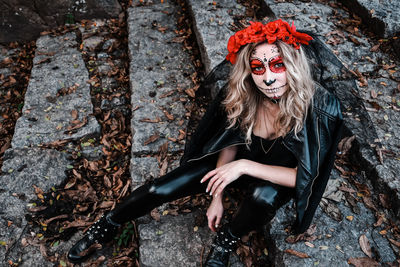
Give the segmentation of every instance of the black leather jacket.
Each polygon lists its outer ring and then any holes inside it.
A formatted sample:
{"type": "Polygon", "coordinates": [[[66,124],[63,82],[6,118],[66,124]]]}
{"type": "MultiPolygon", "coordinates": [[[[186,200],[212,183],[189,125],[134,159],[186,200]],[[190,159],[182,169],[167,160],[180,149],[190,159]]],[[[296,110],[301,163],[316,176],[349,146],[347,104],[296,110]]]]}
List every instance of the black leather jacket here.
{"type": "MultiPolygon", "coordinates": [[[[312,105],[309,110],[304,126],[300,132],[295,136],[293,132],[289,132],[283,139],[283,144],[294,154],[298,161],[297,175],[296,180],[295,193],[296,211],[297,215],[294,229],[297,233],[301,233],[307,230],[311,222],[317,207],[324,192],[333,164],[343,125],[343,121],[339,102],[336,97],[321,86],[317,86],[312,105]]],[[[223,93],[220,93],[209,107],[205,115],[201,121],[195,133],[185,149],[185,153],[181,161],[182,162],[198,160],[217,153],[226,147],[241,144],[245,144],[244,137],[240,130],[237,128],[226,129],[227,122],[225,113],[220,103],[223,98],[223,93]]]]}

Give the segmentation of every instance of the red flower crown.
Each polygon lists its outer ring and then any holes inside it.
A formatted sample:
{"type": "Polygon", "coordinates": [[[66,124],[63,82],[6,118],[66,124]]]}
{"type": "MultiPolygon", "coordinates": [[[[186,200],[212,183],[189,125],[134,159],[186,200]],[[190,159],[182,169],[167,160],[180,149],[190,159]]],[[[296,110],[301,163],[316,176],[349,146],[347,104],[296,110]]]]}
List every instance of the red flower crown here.
{"type": "Polygon", "coordinates": [[[227,48],[229,53],[225,58],[233,64],[235,64],[236,60],[237,54],[241,46],[251,43],[257,43],[263,41],[268,41],[269,44],[275,43],[278,39],[286,43],[292,45],[296,49],[300,49],[300,44],[304,44],[308,45],[308,42],[314,38],[304,33],[297,32],[293,22],[291,27],[286,21],[280,19],[273,21],[266,24],[265,25],[260,22],[250,22],[250,26],[244,29],[237,32],[229,38],[227,48]]]}

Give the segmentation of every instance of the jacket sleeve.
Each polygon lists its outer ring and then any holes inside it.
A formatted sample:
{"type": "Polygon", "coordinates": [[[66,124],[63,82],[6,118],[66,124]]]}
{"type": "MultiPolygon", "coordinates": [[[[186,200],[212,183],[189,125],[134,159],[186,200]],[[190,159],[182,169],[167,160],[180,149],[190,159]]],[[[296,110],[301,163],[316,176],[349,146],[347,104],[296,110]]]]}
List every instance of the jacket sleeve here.
{"type": "Polygon", "coordinates": [[[186,163],[189,159],[193,158],[197,155],[201,154],[202,149],[210,139],[217,134],[225,129],[227,121],[226,113],[221,103],[225,96],[225,87],[221,89],[216,97],[212,101],[207,108],[206,113],[200,121],[195,131],[192,135],[189,141],[186,142],[184,154],[181,159],[180,164],[186,163]]]}
{"type": "Polygon", "coordinates": [[[328,146],[320,148],[325,151],[325,152],[318,166],[318,172],[315,180],[310,183],[310,187],[311,193],[307,201],[307,205],[302,215],[300,221],[298,215],[295,227],[296,233],[302,233],[307,230],[310,224],[324,192],[333,166],[338,144],[341,139],[343,128],[343,120],[340,108],[340,104],[336,97],[331,94],[329,94],[328,100],[329,104],[324,106],[329,110],[323,109],[322,112],[326,114],[317,118],[321,121],[323,117],[326,121],[320,123],[326,125],[326,129],[321,129],[320,136],[328,146]]]}

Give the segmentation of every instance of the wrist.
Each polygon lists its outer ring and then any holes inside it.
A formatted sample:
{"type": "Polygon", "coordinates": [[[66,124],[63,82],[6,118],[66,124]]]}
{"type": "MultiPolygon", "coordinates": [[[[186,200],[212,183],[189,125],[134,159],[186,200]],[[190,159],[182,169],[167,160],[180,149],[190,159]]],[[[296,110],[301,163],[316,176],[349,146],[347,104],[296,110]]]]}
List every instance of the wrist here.
{"type": "Polygon", "coordinates": [[[249,163],[250,161],[245,159],[241,159],[240,162],[240,175],[249,175],[248,171],[249,167],[249,163]]]}

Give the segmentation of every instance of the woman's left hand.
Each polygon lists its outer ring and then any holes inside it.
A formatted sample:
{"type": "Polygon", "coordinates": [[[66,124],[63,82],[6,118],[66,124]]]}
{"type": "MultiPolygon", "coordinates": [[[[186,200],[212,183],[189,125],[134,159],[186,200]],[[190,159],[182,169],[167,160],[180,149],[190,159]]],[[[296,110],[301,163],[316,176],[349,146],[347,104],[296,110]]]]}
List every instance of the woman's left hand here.
{"type": "Polygon", "coordinates": [[[228,163],[217,168],[209,172],[202,178],[201,183],[205,182],[205,181],[209,180],[206,192],[210,192],[210,195],[216,196],[222,193],[222,192],[226,186],[240,177],[243,173],[244,164],[244,160],[237,160],[228,163]]]}

